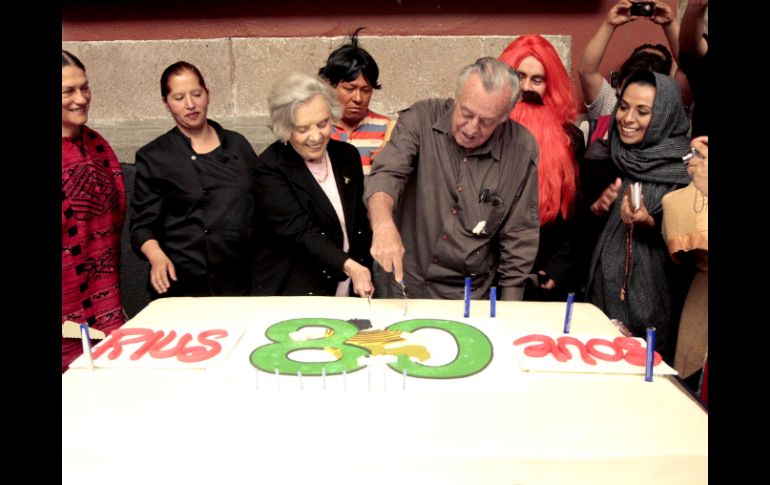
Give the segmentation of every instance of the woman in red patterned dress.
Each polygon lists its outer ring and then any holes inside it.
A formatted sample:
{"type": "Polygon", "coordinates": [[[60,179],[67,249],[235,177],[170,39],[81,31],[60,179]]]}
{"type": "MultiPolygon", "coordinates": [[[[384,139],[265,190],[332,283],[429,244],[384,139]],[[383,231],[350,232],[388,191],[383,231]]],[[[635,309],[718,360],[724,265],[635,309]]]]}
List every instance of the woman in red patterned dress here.
{"type": "MultiPolygon", "coordinates": [[[[85,323],[108,334],[125,322],[119,288],[120,238],[126,210],[125,191],[120,164],[113,150],[102,136],[86,126],[91,95],[84,66],[80,60],[69,52],[62,50],[62,322],[71,321],[85,323]]],[[[62,372],[66,371],[70,363],[82,353],[81,340],[62,338],[62,372]]]]}

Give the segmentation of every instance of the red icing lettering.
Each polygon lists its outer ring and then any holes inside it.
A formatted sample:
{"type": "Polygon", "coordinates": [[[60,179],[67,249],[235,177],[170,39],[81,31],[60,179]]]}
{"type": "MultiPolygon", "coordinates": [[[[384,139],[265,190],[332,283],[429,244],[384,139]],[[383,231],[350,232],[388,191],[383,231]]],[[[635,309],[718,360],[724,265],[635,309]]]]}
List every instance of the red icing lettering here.
{"type": "MultiPolygon", "coordinates": [[[[640,341],[630,337],[618,337],[613,340],[621,349],[625,350],[624,359],[630,364],[644,367],[646,362],[646,348],[642,346],[640,341]]],[[[654,352],[653,362],[653,366],[657,366],[662,361],[662,357],[656,352],[654,352]]]]}
{"type": "Polygon", "coordinates": [[[596,361],[588,352],[584,343],[576,338],[569,336],[562,336],[557,339],[558,344],[557,345],[558,349],[567,355],[568,360],[572,358],[571,352],[567,348],[566,346],[571,344],[578,348],[582,359],[587,364],[592,365],[596,365],[596,361]]]}
{"type": "Polygon", "coordinates": [[[157,331],[153,333],[153,334],[142,346],[131,354],[130,359],[133,360],[137,360],[144,356],[145,354],[161,340],[164,340],[164,331],[157,331]]]}
{"type": "Polygon", "coordinates": [[[117,359],[122,353],[122,346],[125,345],[144,341],[148,339],[153,335],[153,331],[149,329],[134,328],[124,329],[120,328],[113,331],[104,343],[93,351],[92,358],[95,360],[108,350],[111,350],[107,357],[111,360],[117,359]],[[138,337],[125,339],[123,338],[129,335],[135,335],[138,337]]]}
{"type": "Polygon", "coordinates": [[[205,345],[187,347],[177,354],[177,359],[183,362],[197,362],[209,359],[219,354],[221,350],[221,344],[214,340],[207,338],[210,336],[217,338],[222,338],[227,336],[227,332],[223,330],[209,330],[198,335],[198,342],[205,345]]]}
{"type": "Polygon", "coordinates": [[[149,353],[150,357],[158,359],[169,358],[176,356],[183,348],[183,344],[179,343],[169,349],[162,349],[176,339],[177,333],[173,330],[171,330],[164,340],[159,341],[150,349],[149,353]]]}
{"type": "Polygon", "coordinates": [[[514,341],[514,345],[519,345],[534,342],[539,342],[539,345],[532,345],[524,348],[524,354],[533,357],[544,357],[550,353],[552,355],[560,362],[565,362],[569,360],[566,354],[559,349],[553,339],[549,336],[537,334],[532,334],[520,338],[514,341]]]}
{"type": "MultiPolygon", "coordinates": [[[[574,345],[579,351],[583,362],[590,365],[597,365],[596,359],[613,362],[624,360],[632,365],[644,367],[646,359],[646,349],[640,340],[630,337],[617,337],[611,342],[607,340],[595,338],[588,340],[585,344],[577,338],[567,335],[559,337],[555,340],[547,335],[537,334],[531,334],[519,338],[514,341],[514,345],[532,344],[523,349],[525,355],[535,358],[543,358],[550,354],[560,362],[569,362],[572,358],[572,354],[566,345],[574,345]],[[597,349],[600,345],[612,350],[611,354],[597,349]]],[[[659,353],[654,352],[653,365],[657,366],[663,361],[659,353]]]]}
{"type": "Polygon", "coordinates": [[[125,345],[142,343],[131,355],[129,360],[138,360],[148,354],[153,359],[163,359],[175,357],[181,362],[190,363],[203,361],[211,358],[219,354],[222,348],[221,344],[214,339],[225,338],[228,334],[227,330],[217,329],[207,330],[199,333],[196,340],[203,345],[187,346],[194,339],[190,333],[184,333],[174,346],[169,346],[176,340],[177,334],[173,329],[167,335],[163,330],[154,331],[150,329],[138,328],[115,329],[105,342],[93,350],[92,358],[96,359],[106,353],[109,360],[116,360],[121,356],[125,345]]]}
{"type": "Polygon", "coordinates": [[[211,357],[218,355],[221,351],[221,344],[217,341],[208,337],[218,338],[216,339],[227,337],[228,334],[226,330],[217,329],[215,330],[211,330],[205,331],[199,334],[198,338],[198,342],[204,345],[210,346],[211,357]]]}
{"type": "Polygon", "coordinates": [[[598,359],[614,362],[623,359],[623,352],[621,348],[614,343],[607,340],[594,338],[589,340],[586,344],[586,347],[589,353],[598,359]],[[614,354],[607,354],[597,349],[596,347],[601,345],[606,346],[613,350],[614,354]]]}

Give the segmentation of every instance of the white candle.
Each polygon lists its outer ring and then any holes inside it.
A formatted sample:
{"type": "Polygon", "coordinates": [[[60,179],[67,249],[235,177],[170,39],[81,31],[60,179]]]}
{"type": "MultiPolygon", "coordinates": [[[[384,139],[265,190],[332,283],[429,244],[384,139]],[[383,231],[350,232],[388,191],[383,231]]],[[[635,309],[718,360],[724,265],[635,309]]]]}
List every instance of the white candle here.
{"type": "Polygon", "coordinates": [[[277,368],[275,368],[276,385],[278,390],[280,390],[281,389],[279,377],[279,372],[277,368]]]}
{"type": "Polygon", "coordinates": [[[386,372],[386,371],[384,368],[382,373],[383,375],[383,390],[387,390],[386,372]]]}

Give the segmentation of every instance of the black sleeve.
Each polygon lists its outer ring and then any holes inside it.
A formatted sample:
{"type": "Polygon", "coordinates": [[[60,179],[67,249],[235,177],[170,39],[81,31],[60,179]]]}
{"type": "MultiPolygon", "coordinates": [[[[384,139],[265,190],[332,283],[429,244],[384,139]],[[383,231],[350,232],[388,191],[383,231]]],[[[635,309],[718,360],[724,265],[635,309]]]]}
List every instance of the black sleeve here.
{"type": "Polygon", "coordinates": [[[163,211],[164,193],[157,180],[152,174],[152,168],[153,162],[144,150],[139,150],[136,155],[136,172],[133,193],[129,211],[129,226],[132,249],[141,259],[146,259],[140,248],[147,240],[158,239],[159,228],[163,211]]]}

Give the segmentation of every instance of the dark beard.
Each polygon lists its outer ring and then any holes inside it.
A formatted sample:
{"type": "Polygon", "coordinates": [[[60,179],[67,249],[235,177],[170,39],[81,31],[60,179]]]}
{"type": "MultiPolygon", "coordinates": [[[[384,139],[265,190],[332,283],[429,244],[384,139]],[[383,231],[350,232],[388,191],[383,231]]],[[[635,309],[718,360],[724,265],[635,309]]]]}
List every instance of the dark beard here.
{"type": "Polygon", "coordinates": [[[521,97],[521,101],[527,103],[538,105],[543,105],[544,103],[543,98],[537,93],[533,91],[522,91],[521,97]]]}

